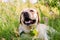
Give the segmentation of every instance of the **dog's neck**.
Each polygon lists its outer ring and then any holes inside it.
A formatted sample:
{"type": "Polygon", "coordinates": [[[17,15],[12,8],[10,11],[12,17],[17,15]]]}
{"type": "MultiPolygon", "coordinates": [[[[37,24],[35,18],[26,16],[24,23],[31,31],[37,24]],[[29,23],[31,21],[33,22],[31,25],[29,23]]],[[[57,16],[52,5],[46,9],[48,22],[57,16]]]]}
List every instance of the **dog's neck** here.
{"type": "Polygon", "coordinates": [[[25,28],[29,30],[35,28],[37,26],[24,26],[25,28]]]}
{"type": "Polygon", "coordinates": [[[32,26],[26,26],[26,29],[30,30],[31,28],[32,30],[32,26]]]}
{"type": "Polygon", "coordinates": [[[23,24],[23,28],[26,30],[29,30],[34,29],[38,26],[36,25],[28,26],[24,26],[23,24]]]}

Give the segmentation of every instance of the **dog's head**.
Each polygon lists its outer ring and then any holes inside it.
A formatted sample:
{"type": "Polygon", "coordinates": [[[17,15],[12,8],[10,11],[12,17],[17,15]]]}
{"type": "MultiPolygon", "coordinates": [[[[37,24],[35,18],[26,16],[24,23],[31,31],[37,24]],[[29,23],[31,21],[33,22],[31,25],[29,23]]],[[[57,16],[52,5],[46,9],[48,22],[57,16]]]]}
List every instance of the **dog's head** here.
{"type": "Polygon", "coordinates": [[[39,23],[39,16],[37,10],[30,8],[26,8],[28,9],[23,9],[20,16],[20,23],[27,26],[36,25],[39,23]]]}

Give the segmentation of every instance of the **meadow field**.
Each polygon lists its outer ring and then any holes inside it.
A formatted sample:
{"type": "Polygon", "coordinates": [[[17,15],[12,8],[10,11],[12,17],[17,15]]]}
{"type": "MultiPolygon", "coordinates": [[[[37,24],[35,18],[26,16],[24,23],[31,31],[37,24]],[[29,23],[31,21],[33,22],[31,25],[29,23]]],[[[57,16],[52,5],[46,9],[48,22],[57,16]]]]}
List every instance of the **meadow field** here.
{"type": "MultiPolygon", "coordinates": [[[[1,0],[0,5],[0,40],[31,40],[31,38],[30,37],[26,37],[20,38],[18,31],[18,28],[20,23],[19,19],[20,21],[20,14],[21,10],[28,7],[29,8],[35,8],[38,12],[40,16],[40,23],[46,24],[47,25],[55,29],[57,32],[51,33],[49,31],[48,35],[50,36],[50,40],[60,40],[60,0],[39,0],[35,3],[30,3],[29,0],[28,0],[25,2],[24,2],[21,0],[11,0],[7,2],[2,2],[1,0]]],[[[38,39],[37,39],[35,40],[40,40],[38,39]]]]}

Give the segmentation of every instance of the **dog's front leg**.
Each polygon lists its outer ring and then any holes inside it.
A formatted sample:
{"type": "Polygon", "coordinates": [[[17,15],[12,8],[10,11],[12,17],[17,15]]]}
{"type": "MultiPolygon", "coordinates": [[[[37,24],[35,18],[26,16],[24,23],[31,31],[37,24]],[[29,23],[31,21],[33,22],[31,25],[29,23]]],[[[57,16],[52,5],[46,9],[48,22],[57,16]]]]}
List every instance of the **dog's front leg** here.
{"type": "Polygon", "coordinates": [[[24,32],[23,29],[20,25],[19,30],[20,37],[24,32]]]}
{"type": "Polygon", "coordinates": [[[48,36],[47,33],[44,33],[44,35],[42,35],[42,39],[40,40],[48,40],[48,36]]]}

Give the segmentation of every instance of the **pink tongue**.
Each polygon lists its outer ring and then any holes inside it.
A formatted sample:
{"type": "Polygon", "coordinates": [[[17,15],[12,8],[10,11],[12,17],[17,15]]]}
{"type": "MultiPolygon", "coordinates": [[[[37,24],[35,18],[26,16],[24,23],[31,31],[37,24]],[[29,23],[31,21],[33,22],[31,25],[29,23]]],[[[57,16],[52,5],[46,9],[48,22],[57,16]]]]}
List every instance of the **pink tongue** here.
{"type": "Polygon", "coordinates": [[[25,21],[25,23],[31,23],[31,21],[25,21]]]}

